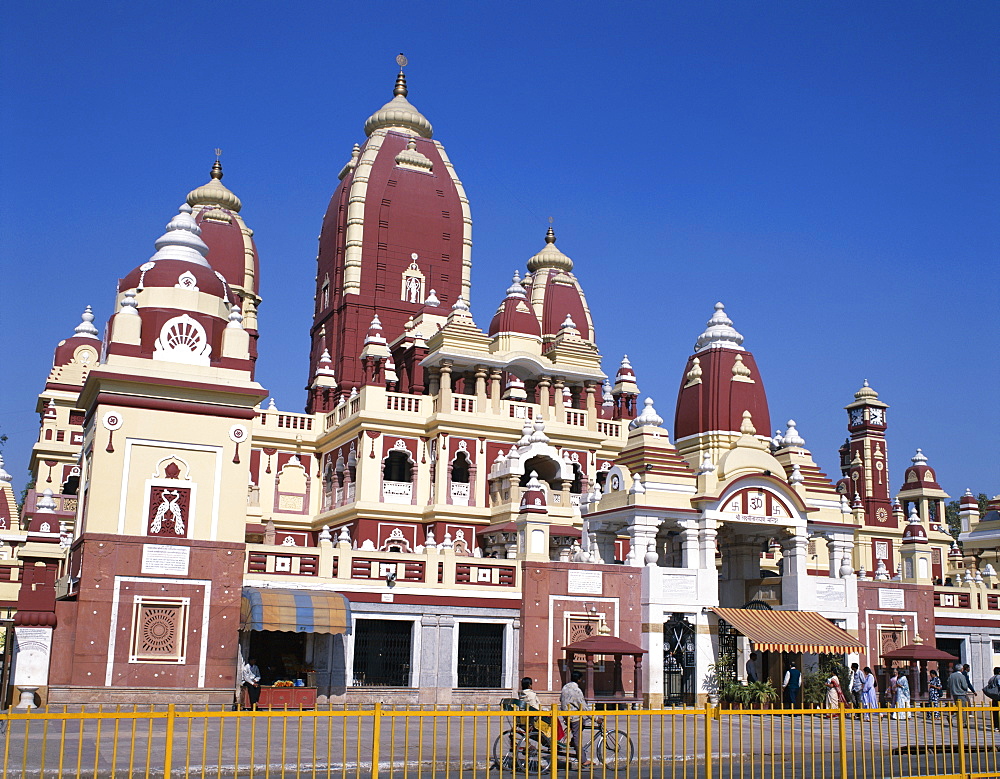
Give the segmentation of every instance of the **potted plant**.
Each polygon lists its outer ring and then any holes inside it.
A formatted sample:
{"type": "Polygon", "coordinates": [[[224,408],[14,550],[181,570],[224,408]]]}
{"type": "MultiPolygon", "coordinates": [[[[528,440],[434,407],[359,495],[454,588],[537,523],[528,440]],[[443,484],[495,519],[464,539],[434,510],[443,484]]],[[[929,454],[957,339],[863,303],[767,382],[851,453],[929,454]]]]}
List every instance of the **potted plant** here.
{"type": "Polygon", "coordinates": [[[770,708],[773,703],[778,700],[779,696],[778,691],[770,680],[753,681],[747,685],[745,695],[748,704],[757,709],[761,709],[770,708]]]}

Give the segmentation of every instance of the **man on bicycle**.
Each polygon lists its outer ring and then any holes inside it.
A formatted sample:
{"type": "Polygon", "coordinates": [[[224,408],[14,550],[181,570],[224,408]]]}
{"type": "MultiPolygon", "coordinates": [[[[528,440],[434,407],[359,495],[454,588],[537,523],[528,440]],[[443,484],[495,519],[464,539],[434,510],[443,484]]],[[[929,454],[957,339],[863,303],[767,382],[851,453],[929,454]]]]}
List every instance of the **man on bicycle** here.
{"type": "MultiPolygon", "coordinates": [[[[573,670],[570,676],[570,681],[563,686],[560,696],[560,709],[564,711],[584,711],[590,709],[579,683],[583,677],[581,672],[573,670]]],[[[591,765],[589,744],[583,744],[581,731],[583,721],[583,717],[569,717],[569,725],[573,741],[581,766],[587,766],[591,765]]]]}

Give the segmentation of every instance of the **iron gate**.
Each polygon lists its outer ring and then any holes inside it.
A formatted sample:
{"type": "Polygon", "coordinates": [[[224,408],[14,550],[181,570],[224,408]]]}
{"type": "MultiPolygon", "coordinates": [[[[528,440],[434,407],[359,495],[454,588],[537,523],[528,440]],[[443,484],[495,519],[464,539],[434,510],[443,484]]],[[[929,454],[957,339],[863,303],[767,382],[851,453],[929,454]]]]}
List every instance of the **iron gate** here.
{"type": "Polygon", "coordinates": [[[695,705],[695,628],[683,614],[675,613],[663,627],[664,653],[664,703],[675,705],[695,705]]]}

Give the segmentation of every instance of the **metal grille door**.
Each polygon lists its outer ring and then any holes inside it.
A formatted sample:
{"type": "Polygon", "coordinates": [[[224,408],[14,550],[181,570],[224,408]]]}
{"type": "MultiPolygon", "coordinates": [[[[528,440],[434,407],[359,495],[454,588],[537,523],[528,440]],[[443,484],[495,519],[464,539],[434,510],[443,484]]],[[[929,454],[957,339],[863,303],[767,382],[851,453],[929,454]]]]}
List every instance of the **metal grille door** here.
{"type": "Polygon", "coordinates": [[[504,624],[460,623],[458,645],[458,688],[498,688],[502,687],[504,624]]]}

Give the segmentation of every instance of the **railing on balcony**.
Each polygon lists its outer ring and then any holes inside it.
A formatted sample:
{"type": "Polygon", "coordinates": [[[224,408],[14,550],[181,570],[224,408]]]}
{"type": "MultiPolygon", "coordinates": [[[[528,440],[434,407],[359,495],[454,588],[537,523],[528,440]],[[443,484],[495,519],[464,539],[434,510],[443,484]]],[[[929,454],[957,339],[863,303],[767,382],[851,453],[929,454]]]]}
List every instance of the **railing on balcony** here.
{"type": "Polygon", "coordinates": [[[535,410],[533,405],[525,403],[509,402],[509,415],[511,418],[524,419],[533,419],[535,410]]]}
{"type": "Polygon", "coordinates": [[[304,414],[269,412],[265,411],[258,414],[258,424],[264,427],[269,428],[312,431],[313,427],[313,416],[304,414]]]}
{"type": "Polygon", "coordinates": [[[469,483],[456,482],[452,482],[450,486],[450,495],[452,504],[457,505],[468,505],[471,492],[469,483]]]}
{"type": "Polygon", "coordinates": [[[466,413],[476,413],[476,399],[470,396],[456,395],[453,398],[453,410],[457,412],[466,413]]]}
{"type": "Polygon", "coordinates": [[[412,494],[413,484],[410,482],[403,482],[383,481],[382,488],[382,498],[383,502],[388,503],[408,504],[412,502],[412,494]]]}
{"type": "Polygon", "coordinates": [[[621,424],[616,422],[598,421],[597,424],[597,431],[609,438],[615,438],[620,437],[621,431],[621,424]]]}
{"type": "Polygon", "coordinates": [[[386,393],[386,408],[390,411],[396,411],[416,413],[420,413],[422,396],[394,393],[386,393]]]}
{"type": "Polygon", "coordinates": [[[587,423],[587,416],[585,411],[573,410],[566,410],[565,415],[565,420],[567,425],[585,427],[587,423]]]}

